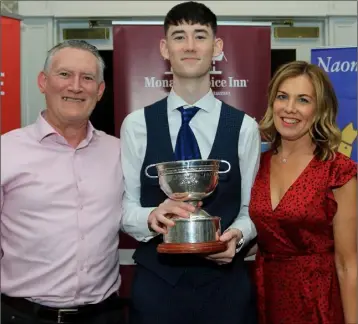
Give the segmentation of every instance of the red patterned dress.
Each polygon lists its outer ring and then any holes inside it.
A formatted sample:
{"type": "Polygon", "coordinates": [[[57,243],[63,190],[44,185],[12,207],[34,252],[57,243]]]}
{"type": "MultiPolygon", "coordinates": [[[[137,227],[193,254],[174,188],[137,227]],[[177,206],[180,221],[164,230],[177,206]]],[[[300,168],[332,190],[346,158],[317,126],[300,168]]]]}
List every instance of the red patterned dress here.
{"type": "Polygon", "coordinates": [[[256,256],[256,278],[258,297],[258,308],[260,320],[260,324],[344,324],[344,320],[339,287],[334,260],[334,244],[332,222],[337,209],[337,205],[332,190],[345,184],[357,174],[357,164],[338,152],[334,160],[322,162],[314,157],[305,169],[284,195],[276,208],[272,210],[270,191],[270,165],[272,150],[262,154],[260,167],[252,191],[250,206],[250,215],[257,229],[259,250],[256,256]]]}

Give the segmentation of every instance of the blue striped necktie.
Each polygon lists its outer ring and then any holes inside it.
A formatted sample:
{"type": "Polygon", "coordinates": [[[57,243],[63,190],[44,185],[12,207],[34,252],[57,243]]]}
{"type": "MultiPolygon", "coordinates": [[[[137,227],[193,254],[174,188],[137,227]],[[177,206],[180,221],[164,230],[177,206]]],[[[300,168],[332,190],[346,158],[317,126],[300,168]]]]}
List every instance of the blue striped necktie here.
{"type": "Polygon", "coordinates": [[[192,118],[193,118],[200,108],[196,107],[188,108],[184,109],[182,106],[177,109],[181,112],[182,120],[182,124],[179,131],[176,144],[175,151],[175,156],[177,160],[182,160],[201,159],[201,155],[199,147],[197,141],[193,132],[189,125],[192,118]]]}

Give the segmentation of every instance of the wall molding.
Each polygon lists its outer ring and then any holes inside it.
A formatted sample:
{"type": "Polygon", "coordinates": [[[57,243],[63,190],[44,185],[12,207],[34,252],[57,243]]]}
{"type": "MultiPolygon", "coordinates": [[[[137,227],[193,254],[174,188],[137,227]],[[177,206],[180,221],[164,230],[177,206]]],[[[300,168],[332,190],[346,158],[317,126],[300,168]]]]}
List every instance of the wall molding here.
{"type": "MultiPolygon", "coordinates": [[[[167,12],[175,5],[183,1],[88,1],[84,3],[83,1],[20,1],[18,4],[19,15],[35,17],[54,17],[58,18],[71,17],[91,17],[95,18],[104,17],[122,18],[127,17],[164,17],[167,12]]],[[[317,17],[340,16],[357,16],[357,1],[214,1],[201,1],[212,9],[218,17],[246,17],[250,16],[261,17],[267,16],[278,17],[317,17]]]]}

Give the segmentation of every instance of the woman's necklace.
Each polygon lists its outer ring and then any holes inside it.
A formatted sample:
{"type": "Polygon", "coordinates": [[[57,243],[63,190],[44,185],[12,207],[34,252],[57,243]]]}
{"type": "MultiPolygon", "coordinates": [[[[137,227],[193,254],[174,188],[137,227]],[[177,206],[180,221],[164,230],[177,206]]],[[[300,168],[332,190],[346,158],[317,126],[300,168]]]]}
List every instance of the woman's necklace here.
{"type": "Polygon", "coordinates": [[[284,164],[286,164],[288,160],[289,156],[290,156],[295,152],[291,152],[287,157],[283,157],[281,152],[278,157],[279,157],[279,161],[284,164]]]}
{"type": "Polygon", "coordinates": [[[283,156],[282,151],[282,150],[279,152],[277,152],[278,160],[279,158],[280,163],[285,164],[288,162],[289,158],[290,157],[295,153],[300,154],[300,156],[307,155],[312,155],[313,152],[311,150],[307,150],[303,151],[300,153],[294,150],[287,155],[288,156],[283,156]]]}

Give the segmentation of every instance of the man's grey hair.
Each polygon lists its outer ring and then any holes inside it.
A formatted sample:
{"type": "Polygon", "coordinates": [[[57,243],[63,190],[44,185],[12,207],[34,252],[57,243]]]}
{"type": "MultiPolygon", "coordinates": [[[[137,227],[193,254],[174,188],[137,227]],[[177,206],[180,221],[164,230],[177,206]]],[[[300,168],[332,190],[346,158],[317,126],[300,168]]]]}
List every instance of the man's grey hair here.
{"type": "Polygon", "coordinates": [[[82,40],[67,40],[58,44],[48,51],[47,57],[44,66],[44,70],[45,72],[49,72],[50,67],[53,56],[60,50],[66,48],[70,48],[79,49],[87,51],[91,53],[96,57],[98,65],[99,79],[98,81],[101,82],[104,80],[104,74],[105,64],[103,59],[100,55],[98,49],[94,46],[82,40]]]}

